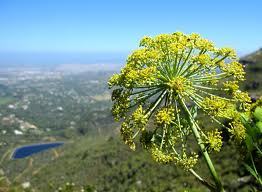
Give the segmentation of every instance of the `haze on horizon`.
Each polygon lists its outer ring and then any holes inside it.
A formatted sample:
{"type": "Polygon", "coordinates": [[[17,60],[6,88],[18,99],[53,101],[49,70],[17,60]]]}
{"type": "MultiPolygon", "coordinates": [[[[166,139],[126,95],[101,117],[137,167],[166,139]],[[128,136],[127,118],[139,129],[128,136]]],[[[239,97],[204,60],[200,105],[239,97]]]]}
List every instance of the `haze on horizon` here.
{"type": "Polygon", "coordinates": [[[235,48],[241,56],[256,50],[262,46],[262,27],[260,23],[262,19],[262,13],[260,9],[262,6],[261,0],[239,1],[234,0],[230,1],[224,0],[213,2],[207,0],[197,1],[192,0],[184,1],[165,0],[161,1],[143,0],[123,1],[113,0],[109,1],[103,0],[92,1],[78,0],[0,0],[0,65],[20,65],[33,64],[38,65],[69,64],[110,63],[122,64],[130,51],[137,47],[141,38],[146,35],[152,36],[161,33],[171,33],[177,31],[181,31],[187,33],[196,32],[209,39],[214,41],[218,47],[227,46],[235,48]]]}

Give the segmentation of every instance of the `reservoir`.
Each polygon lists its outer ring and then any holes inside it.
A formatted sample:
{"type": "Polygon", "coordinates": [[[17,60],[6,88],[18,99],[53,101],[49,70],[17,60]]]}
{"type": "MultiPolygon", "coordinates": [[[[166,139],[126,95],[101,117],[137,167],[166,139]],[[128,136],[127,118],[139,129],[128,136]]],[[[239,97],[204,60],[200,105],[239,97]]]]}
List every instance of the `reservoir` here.
{"type": "Polygon", "coordinates": [[[28,145],[16,148],[13,153],[11,157],[13,159],[18,159],[27,157],[32,155],[38,153],[51,149],[58,147],[64,144],[64,142],[53,142],[51,143],[43,143],[28,145]]]}

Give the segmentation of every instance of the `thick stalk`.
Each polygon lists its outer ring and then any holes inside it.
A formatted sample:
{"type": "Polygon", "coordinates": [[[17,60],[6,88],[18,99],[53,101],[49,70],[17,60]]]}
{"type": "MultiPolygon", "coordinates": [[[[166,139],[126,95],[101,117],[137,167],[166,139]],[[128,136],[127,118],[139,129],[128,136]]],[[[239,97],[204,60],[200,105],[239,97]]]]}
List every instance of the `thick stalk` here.
{"type": "Polygon", "coordinates": [[[193,133],[203,155],[207,165],[215,183],[216,187],[216,191],[220,192],[224,192],[224,190],[222,186],[222,184],[218,175],[211,160],[203,142],[201,138],[195,123],[193,119],[191,114],[186,105],[180,96],[179,97],[179,102],[181,106],[186,114],[187,118],[188,116],[188,121],[192,130],[193,133]]]}

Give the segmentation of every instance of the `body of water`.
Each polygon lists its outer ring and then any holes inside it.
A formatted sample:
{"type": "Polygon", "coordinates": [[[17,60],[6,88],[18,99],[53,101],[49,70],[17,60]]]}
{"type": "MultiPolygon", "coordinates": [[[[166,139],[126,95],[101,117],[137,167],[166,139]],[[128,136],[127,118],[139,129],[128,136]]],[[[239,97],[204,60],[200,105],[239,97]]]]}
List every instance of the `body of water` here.
{"type": "Polygon", "coordinates": [[[48,150],[54,148],[58,147],[64,144],[64,142],[53,142],[51,143],[44,143],[28,145],[16,148],[14,152],[13,153],[11,158],[14,159],[24,158],[40,152],[48,150]]]}

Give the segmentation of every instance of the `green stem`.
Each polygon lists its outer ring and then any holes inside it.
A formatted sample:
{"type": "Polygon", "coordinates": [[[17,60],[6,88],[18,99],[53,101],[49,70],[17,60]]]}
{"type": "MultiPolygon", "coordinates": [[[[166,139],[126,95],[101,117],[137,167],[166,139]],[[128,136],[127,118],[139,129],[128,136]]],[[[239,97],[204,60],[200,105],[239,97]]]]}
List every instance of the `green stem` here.
{"type": "Polygon", "coordinates": [[[162,138],[160,147],[161,151],[164,143],[166,130],[166,124],[163,129],[162,138]]]}
{"type": "Polygon", "coordinates": [[[155,101],[149,108],[146,113],[146,117],[147,115],[149,119],[151,115],[158,105],[160,104],[164,97],[167,91],[165,91],[167,90],[163,91],[155,101]]]}
{"type": "Polygon", "coordinates": [[[225,89],[220,89],[211,87],[207,87],[200,85],[193,84],[192,86],[198,88],[210,90],[219,91],[225,91],[225,89]]]}
{"type": "Polygon", "coordinates": [[[148,99],[153,96],[160,92],[161,90],[161,88],[160,88],[155,91],[146,95],[140,96],[142,97],[137,98],[137,102],[136,102],[128,107],[128,109],[132,108],[137,105],[141,103],[147,99],[148,99]]]}
{"type": "Polygon", "coordinates": [[[159,87],[152,87],[154,88],[145,89],[140,91],[134,92],[133,92],[129,95],[134,95],[146,92],[151,91],[155,89],[159,89],[159,87]]]}
{"type": "MultiPolygon", "coordinates": [[[[189,171],[193,176],[194,174],[194,176],[197,180],[208,188],[212,191],[215,191],[215,187],[209,183],[205,180],[192,169],[189,169],[189,171]]],[[[178,152],[176,150],[172,145],[171,141],[169,139],[168,141],[176,155],[179,156],[178,152]]]]}
{"type": "Polygon", "coordinates": [[[173,63],[173,75],[174,77],[177,72],[178,70],[177,66],[178,64],[178,53],[176,53],[174,65],[173,63]]]}
{"type": "Polygon", "coordinates": [[[197,180],[208,188],[212,191],[215,191],[215,187],[209,183],[196,173],[193,169],[189,169],[189,172],[193,175],[194,175],[197,180]]]}
{"type": "Polygon", "coordinates": [[[225,56],[221,58],[217,61],[215,62],[216,64],[222,61],[228,57],[228,54],[225,55],[225,56]]]}
{"type": "Polygon", "coordinates": [[[220,192],[224,192],[224,190],[222,184],[218,175],[211,160],[203,142],[198,131],[197,126],[197,125],[194,120],[184,101],[182,99],[180,95],[179,96],[179,102],[181,106],[186,114],[188,118],[188,122],[189,122],[191,128],[196,140],[205,159],[207,165],[215,183],[216,189],[216,191],[220,192]]]}
{"type": "Polygon", "coordinates": [[[193,82],[201,82],[209,80],[220,80],[228,77],[230,76],[226,73],[219,73],[221,74],[217,74],[206,76],[204,76],[206,75],[197,77],[196,78],[197,74],[193,76],[190,76],[190,80],[191,78],[193,82]]]}
{"type": "Polygon", "coordinates": [[[178,76],[180,74],[188,60],[193,50],[193,48],[191,48],[186,58],[181,66],[178,71],[178,76]]]}
{"type": "Polygon", "coordinates": [[[257,178],[256,178],[261,186],[262,186],[262,180],[260,175],[257,171],[253,158],[252,154],[251,153],[250,151],[249,153],[251,160],[253,168],[257,176],[257,178]]]}

